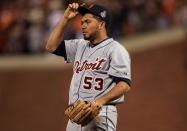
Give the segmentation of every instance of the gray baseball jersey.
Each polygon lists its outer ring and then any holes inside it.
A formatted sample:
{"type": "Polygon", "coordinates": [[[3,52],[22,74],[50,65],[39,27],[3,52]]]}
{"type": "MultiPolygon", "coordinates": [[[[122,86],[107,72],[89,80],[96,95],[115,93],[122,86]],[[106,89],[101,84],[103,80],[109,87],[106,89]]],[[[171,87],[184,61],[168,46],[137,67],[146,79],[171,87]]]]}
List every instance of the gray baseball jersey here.
{"type": "MultiPolygon", "coordinates": [[[[66,62],[69,63],[74,62],[73,67],[73,74],[70,87],[69,94],[69,104],[73,103],[79,99],[90,100],[94,100],[104,95],[110,91],[114,87],[118,81],[124,81],[130,85],[131,78],[130,59],[129,55],[126,49],[119,43],[110,37],[95,45],[92,45],[90,42],[83,39],[66,40],[62,42],[62,43],[54,53],[54,54],[64,56],[66,62]]],[[[116,104],[120,103],[124,101],[124,96],[121,97],[107,104],[116,104]]]]}

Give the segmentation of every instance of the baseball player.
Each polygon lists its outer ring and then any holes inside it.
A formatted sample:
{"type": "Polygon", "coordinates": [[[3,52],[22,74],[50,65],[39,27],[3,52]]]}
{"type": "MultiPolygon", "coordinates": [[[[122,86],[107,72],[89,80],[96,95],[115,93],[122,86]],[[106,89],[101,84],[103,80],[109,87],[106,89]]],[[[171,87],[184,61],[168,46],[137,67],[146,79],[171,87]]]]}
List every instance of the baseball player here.
{"type": "MultiPolygon", "coordinates": [[[[46,49],[50,52],[57,55],[64,57],[65,61],[69,63],[73,62],[73,74],[70,86],[69,93],[69,105],[73,105],[76,101],[81,100],[90,101],[101,108],[97,116],[88,123],[83,126],[80,123],[80,119],[75,122],[75,118],[69,119],[67,126],[67,131],[116,131],[117,121],[117,111],[116,106],[124,101],[124,96],[130,89],[131,82],[130,59],[129,55],[126,49],[116,41],[112,38],[109,38],[107,34],[107,29],[109,22],[109,15],[107,10],[102,6],[98,5],[94,5],[87,7],[81,6],[77,3],[73,3],[69,5],[61,19],[50,35],[48,41],[46,45],[46,49]],[[82,25],[82,31],[84,39],[63,40],[64,29],[69,21],[78,14],[82,15],[81,23],[82,25]]],[[[87,107],[81,108],[75,110],[69,115],[71,116],[77,112],[87,112],[86,116],[92,116],[88,113],[91,106],[87,107]]]]}

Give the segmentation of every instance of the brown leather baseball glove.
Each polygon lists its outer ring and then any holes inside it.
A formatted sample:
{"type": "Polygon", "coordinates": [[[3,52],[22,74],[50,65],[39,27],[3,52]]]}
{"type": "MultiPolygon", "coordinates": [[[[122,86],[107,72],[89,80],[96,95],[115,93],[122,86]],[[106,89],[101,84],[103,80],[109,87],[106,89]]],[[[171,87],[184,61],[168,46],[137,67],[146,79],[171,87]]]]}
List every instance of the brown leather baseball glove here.
{"type": "Polygon", "coordinates": [[[66,112],[64,112],[67,117],[68,115],[68,117],[72,122],[82,125],[80,126],[84,126],[86,125],[94,119],[99,113],[101,109],[101,106],[95,104],[95,102],[80,100],[79,100],[74,103],[74,104],[69,106],[65,111],[66,112]]]}

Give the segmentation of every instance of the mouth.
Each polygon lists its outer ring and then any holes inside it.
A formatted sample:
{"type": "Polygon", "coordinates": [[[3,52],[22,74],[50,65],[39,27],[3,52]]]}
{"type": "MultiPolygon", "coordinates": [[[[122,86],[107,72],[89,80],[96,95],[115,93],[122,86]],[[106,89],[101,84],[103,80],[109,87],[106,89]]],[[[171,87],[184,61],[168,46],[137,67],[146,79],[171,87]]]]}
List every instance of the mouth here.
{"type": "Polygon", "coordinates": [[[86,34],[88,33],[84,31],[81,33],[86,34]]]}
{"type": "Polygon", "coordinates": [[[89,33],[84,29],[82,29],[82,33],[84,34],[89,33]]]}

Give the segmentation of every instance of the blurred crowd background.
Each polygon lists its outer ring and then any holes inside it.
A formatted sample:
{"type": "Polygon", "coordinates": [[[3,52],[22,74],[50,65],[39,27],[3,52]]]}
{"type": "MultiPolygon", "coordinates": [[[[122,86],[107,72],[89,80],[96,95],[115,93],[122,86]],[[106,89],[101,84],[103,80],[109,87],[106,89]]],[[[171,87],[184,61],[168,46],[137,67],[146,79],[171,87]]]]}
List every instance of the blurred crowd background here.
{"type": "MultiPolygon", "coordinates": [[[[93,3],[91,2],[97,3],[103,5],[110,11],[111,15],[111,22],[109,30],[109,36],[118,39],[126,37],[153,31],[161,30],[174,27],[187,25],[187,0],[1,0],[0,3],[0,55],[33,54],[44,53],[44,45],[49,34],[54,27],[62,16],[64,11],[69,3],[76,2],[83,3],[81,2],[93,3]]],[[[68,26],[66,32],[65,37],[66,39],[77,38],[81,38],[82,36],[81,32],[80,19],[81,16],[78,16],[70,22],[68,26]]]]}

